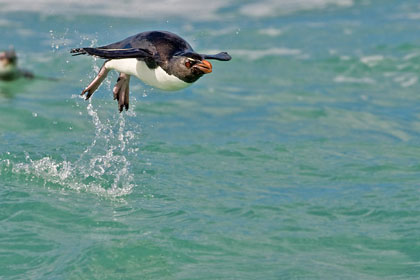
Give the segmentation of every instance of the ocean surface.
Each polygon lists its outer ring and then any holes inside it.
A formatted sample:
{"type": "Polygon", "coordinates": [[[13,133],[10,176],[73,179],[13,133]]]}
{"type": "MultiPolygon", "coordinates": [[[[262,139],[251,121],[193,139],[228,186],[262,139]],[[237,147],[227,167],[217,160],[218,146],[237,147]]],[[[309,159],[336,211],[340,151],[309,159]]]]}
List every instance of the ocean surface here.
{"type": "Polygon", "coordinates": [[[36,73],[37,79],[0,82],[0,279],[420,279],[420,5],[418,0],[286,0],[144,1],[51,1],[0,0],[0,50],[13,45],[19,57],[19,66],[36,73]],[[70,48],[105,45],[147,30],[168,30],[183,36],[201,53],[228,51],[234,58],[229,62],[213,61],[213,72],[186,89],[171,94],[154,89],[133,78],[131,82],[130,110],[120,114],[112,97],[112,89],[118,74],[111,74],[89,102],[78,96],[99,70],[103,60],[85,56],[71,57],[70,48]]]}

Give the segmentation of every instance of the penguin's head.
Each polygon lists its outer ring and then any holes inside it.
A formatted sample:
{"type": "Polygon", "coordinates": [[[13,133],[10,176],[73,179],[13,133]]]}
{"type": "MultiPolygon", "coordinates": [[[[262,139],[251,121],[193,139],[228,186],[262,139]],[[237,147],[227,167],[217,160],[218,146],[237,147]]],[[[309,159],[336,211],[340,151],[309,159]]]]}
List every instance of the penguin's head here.
{"type": "Polygon", "coordinates": [[[15,52],[12,48],[12,50],[0,52],[0,65],[3,69],[4,68],[8,66],[15,66],[17,62],[17,57],[15,52]]]}
{"type": "Polygon", "coordinates": [[[183,81],[188,83],[192,83],[196,81],[205,74],[208,74],[212,72],[212,64],[207,60],[206,60],[200,55],[196,53],[185,53],[173,56],[169,63],[169,67],[170,73],[176,76],[183,81]]]}

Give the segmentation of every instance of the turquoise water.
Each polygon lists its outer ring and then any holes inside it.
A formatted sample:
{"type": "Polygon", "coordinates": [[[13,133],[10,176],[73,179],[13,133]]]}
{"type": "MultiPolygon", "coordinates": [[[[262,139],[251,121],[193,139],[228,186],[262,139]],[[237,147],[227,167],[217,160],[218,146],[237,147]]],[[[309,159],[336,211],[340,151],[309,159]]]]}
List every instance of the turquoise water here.
{"type": "Polygon", "coordinates": [[[418,1],[363,0],[241,1],[207,2],[194,1],[150,3],[143,1],[126,1],[124,10],[120,4],[74,1],[64,5],[45,0],[37,4],[25,5],[20,1],[0,1],[0,49],[15,45],[21,67],[58,81],[40,79],[0,84],[0,279],[417,279],[420,273],[419,146],[420,127],[419,98],[420,40],[420,6],[418,1]],[[204,77],[191,87],[176,93],[161,93],[132,78],[130,111],[119,114],[111,93],[117,74],[111,75],[89,102],[77,96],[99,69],[101,62],[90,57],[71,57],[68,52],[74,47],[108,44],[139,32],[154,29],[170,30],[184,37],[200,52],[228,51],[234,58],[231,62],[213,62],[213,73],[204,77]]]}

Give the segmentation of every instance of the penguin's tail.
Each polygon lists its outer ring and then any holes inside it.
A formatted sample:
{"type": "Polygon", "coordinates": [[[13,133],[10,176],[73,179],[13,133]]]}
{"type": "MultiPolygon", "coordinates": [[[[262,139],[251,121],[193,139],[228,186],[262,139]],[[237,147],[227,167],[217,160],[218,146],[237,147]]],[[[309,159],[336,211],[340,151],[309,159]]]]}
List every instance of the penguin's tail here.
{"type": "Polygon", "coordinates": [[[71,49],[70,54],[71,52],[73,56],[83,55],[89,53],[83,48],[74,48],[76,49],[71,49]]]}

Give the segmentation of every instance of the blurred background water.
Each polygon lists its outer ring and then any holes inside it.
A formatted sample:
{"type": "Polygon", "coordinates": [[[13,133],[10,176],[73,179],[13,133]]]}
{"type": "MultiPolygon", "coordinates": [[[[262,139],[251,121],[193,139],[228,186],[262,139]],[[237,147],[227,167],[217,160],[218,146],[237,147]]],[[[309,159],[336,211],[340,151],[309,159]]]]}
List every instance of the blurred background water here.
{"type": "Polygon", "coordinates": [[[420,273],[419,146],[420,127],[419,98],[420,38],[420,3],[414,0],[337,0],[185,1],[167,0],[156,3],[152,1],[51,1],[0,0],[0,50],[14,46],[19,56],[19,66],[44,77],[53,77],[59,80],[22,80],[0,84],[0,279],[417,279],[420,273]],[[117,74],[112,74],[89,102],[77,96],[97,72],[103,61],[89,57],[70,57],[69,50],[75,47],[104,45],[146,30],[169,30],[187,39],[198,52],[228,51],[234,58],[229,62],[213,62],[214,72],[202,78],[190,88],[174,93],[160,92],[132,78],[130,111],[119,114],[111,93],[117,74]]]}

